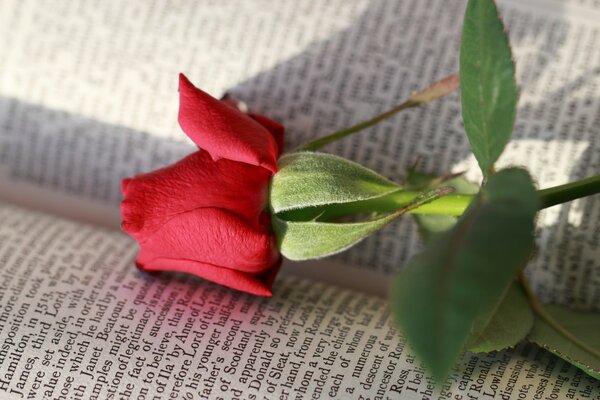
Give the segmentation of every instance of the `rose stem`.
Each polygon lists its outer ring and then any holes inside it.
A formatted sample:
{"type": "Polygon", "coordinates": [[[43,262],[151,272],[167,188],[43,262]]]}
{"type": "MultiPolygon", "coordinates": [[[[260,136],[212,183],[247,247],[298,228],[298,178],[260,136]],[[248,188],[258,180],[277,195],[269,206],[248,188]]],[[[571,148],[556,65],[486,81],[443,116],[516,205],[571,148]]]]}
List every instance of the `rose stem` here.
{"type": "Polygon", "coordinates": [[[374,125],[390,117],[403,110],[417,106],[421,104],[409,100],[373,118],[350,127],[332,133],[309,142],[294,149],[293,152],[304,151],[313,151],[321,148],[333,142],[374,125]]]}
{"type": "Polygon", "coordinates": [[[309,142],[296,148],[291,152],[304,151],[313,151],[321,148],[328,144],[343,138],[357,132],[370,127],[384,120],[393,116],[403,110],[425,104],[442,97],[456,90],[459,86],[459,81],[458,74],[453,74],[436,82],[422,90],[412,94],[408,100],[381,114],[373,118],[355,125],[324,136],[309,142]]]}
{"type": "MultiPolygon", "coordinates": [[[[396,211],[405,206],[422,194],[422,192],[399,190],[378,198],[337,205],[335,208],[329,208],[323,217],[329,220],[348,215],[374,212],[383,213],[396,211]]],[[[540,210],[546,208],[583,197],[600,193],[600,175],[578,181],[537,191],[541,200],[540,210]]],[[[458,216],[462,215],[474,196],[452,193],[439,198],[413,209],[407,212],[414,214],[432,214],[458,216]]]]}
{"type": "MultiPolygon", "coordinates": [[[[595,175],[581,180],[537,191],[540,198],[540,210],[588,196],[600,193],[600,175],[595,175]]],[[[462,195],[452,194],[440,198],[429,203],[410,212],[417,213],[444,214],[457,216],[462,214],[470,202],[472,195],[462,195]]],[[[410,192],[405,192],[404,196],[408,196],[410,192]]],[[[398,199],[402,198],[398,192],[398,199]]]]}
{"type": "Polygon", "coordinates": [[[540,209],[546,208],[580,198],[596,194],[600,192],[600,175],[596,175],[588,178],[558,186],[545,189],[538,191],[542,202],[540,209]]]}

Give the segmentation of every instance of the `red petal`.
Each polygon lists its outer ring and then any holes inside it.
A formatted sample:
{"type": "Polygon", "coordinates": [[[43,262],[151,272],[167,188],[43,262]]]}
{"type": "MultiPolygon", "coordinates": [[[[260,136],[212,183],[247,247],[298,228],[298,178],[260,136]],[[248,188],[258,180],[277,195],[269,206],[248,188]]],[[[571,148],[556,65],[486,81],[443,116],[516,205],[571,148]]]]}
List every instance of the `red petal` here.
{"type": "Polygon", "coordinates": [[[215,160],[223,158],[264,167],[273,173],[277,171],[276,161],[278,154],[277,144],[270,132],[250,117],[194,87],[184,75],[180,74],[179,90],[180,94],[179,123],[186,134],[201,148],[209,152],[215,160]]]}
{"type": "Polygon", "coordinates": [[[282,154],[284,150],[284,134],[285,130],[284,126],[273,120],[263,115],[251,113],[247,115],[249,115],[267,129],[271,133],[277,144],[278,148],[278,156],[282,154]]]}
{"type": "Polygon", "coordinates": [[[204,263],[244,272],[256,274],[263,272],[271,267],[279,258],[274,238],[265,228],[261,231],[255,229],[227,211],[215,208],[201,208],[177,215],[172,218],[153,234],[139,242],[141,248],[138,257],[141,263],[145,265],[155,259],[164,258],[193,260],[204,263]]]}
{"type": "Polygon", "coordinates": [[[241,218],[256,229],[264,224],[259,221],[260,213],[265,209],[270,172],[263,168],[224,159],[213,161],[207,153],[200,150],[172,165],[152,172],[123,180],[122,185],[124,199],[121,205],[123,223],[121,228],[139,240],[143,240],[172,218],[180,214],[199,208],[216,207],[228,210],[241,218]]]}
{"type": "Polygon", "coordinates": [[[260,274],[255,275],[220,267],[197,261],[182,259],[156,258],[151,261],[143,264],[138,260],[138,264],[141,269],[148,271],[175,271],[193,274],[213,282],[238,290],[252,294],[262,296],[272,296],[271,288],[275,277],[279,270],[281,262],[276,262],[271,268],[260,274]]]}
{"type": "Polygon", "coordinates": [[[220,101],[233,108],[248,115],[268,130],[273,136],[278,146],[278,155],[282,154],[284,150],[284,136],[285,130],[284,126],[273,120],[261,114],[249,112],[248,113],[246,104],[238,100],[226,92],[225,96],[220,99],[220,101]]]}

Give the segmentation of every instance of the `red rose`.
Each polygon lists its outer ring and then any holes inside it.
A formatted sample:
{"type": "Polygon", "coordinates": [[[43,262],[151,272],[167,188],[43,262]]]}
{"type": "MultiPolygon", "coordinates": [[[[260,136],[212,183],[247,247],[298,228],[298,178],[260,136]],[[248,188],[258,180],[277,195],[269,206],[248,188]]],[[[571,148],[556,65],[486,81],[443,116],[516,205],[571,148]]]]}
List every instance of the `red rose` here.
{"type": "Polygon", "coordinates": [[[276,161],[282,149],[283,126],[263,116],[244,113],[194,87],[185,76],[180,75],[179,89],[180,93],[179,123],[186,134],[200,147],[198,151],[170,166],[122,181],[123,201],[121,206],[123,219],[122,228],[139,242],[140,249],[136,262],[139,268],[148,271],[179,271],[193,274],[228,287],[258,295],[270,296],[272,283],[279,269],[281,260],[270,224],[270,217],[266,209],[269,181],[277,169],[276,161]]]}

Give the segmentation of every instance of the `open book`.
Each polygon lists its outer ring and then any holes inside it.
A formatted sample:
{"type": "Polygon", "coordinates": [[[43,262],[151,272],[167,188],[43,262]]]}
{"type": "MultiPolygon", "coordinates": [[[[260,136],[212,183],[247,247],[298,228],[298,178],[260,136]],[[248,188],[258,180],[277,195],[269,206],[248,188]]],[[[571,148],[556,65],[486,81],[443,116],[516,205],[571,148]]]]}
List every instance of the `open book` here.
{"type": "MultiPolygon", "coordinates": [[[[285,399],[289,398],[450,399],[600,399],[600,383],[541,348],[525,342],[510,350],[487,354],[465,354],[445,383],[436,387],[393,324],[385,298],[390,277],[422,246],[411,218],[405,218],[346,253],[315,263],[288,263],[274,285],[272,298],[253,297],[185,275],[168,273],[146,274],[133,267],[137,244],[119,231],[120,179],[165,165],[194,150],[177,126],[177,74],[183,71],[200,87],[218,97],[228,91],[254,109],[285,124],[288,148],[384,111],[427,84],[456,71],[464,1],[401,0],[305,2],[294,1],[183,2],[55,1],[44,6],[33,0],[0,1],[0,234],[0,397],[43,399],[133,398],[140,399],[285,399]]],[[[600,168],[600,46],[600,6],[593,0],[515,0],[499,2],[514,46],[521,92],[515,139],[500,163],[527,165],[542,188],[597,173],[600,168]]],[[[420,170],[432,173],[467,171],[468,178],[480,180],[461,125],[458,93],[425,107],[409,111],[370,130],[327,148],[401,182],[416,160],[420,170]]],[[[527,268],[528,276],[541,300],[600,310],[600,239],[596,222],[600,219],[600,201],[590,198],[544,211],[539,217],[538,255],[527,268]]]]}

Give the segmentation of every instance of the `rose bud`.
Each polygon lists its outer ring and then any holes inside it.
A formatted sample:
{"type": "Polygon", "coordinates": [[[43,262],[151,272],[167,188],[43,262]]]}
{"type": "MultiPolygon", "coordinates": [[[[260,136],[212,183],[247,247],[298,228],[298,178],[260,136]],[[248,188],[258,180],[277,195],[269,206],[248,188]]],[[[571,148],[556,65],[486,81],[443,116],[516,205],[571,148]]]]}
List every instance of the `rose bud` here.
{"type": "Polygon", "coordinates": [[[269,182],[277,170],[277,160],[282,150],[283,126],[261,115],[246,114],[194,87],[185,76],[180,75],[179,89],[180,95],[179,123],[183,130],[200,149],[171,166],[122,180],[122,229],[138,241],[140,248],[136,261],[138,268],[147,271],[177,271],[193,274],[213,282],[256,295],[270,296],[272,283],[280,267],[281,259],[271,225],[267,202],[269,182]]]}

